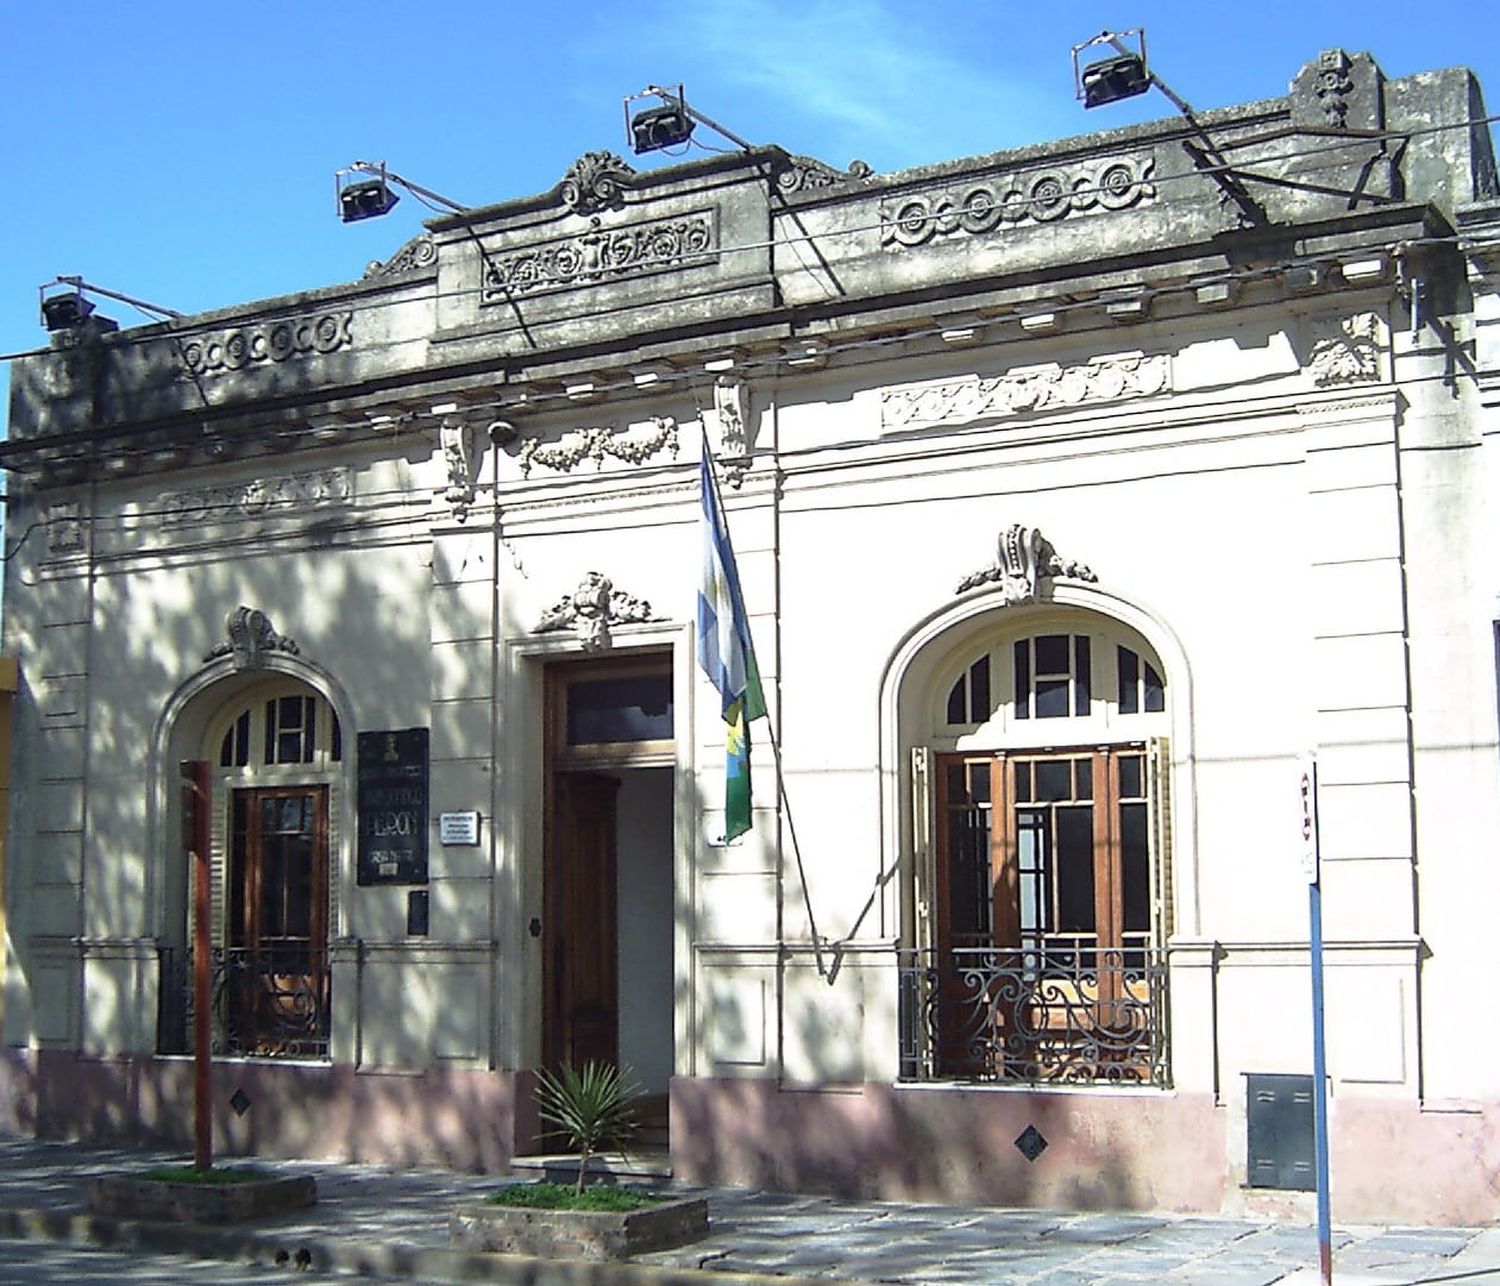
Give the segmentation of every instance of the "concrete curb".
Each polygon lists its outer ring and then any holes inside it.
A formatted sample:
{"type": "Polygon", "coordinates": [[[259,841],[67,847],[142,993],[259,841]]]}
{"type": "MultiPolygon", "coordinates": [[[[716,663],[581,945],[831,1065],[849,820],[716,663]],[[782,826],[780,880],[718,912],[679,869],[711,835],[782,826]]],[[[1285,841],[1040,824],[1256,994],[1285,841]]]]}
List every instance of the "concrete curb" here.
{"type": "Polygon", "coordinates": [[[823,1277],[809,1278],[654,1266],[622,1262],[542,1259],[525,1256],[422,1248],[401,1244],[376,1246],[301,1236],[282,1237],[217,1226],[158,1222],[97,1215],[76,1209],[51,1210],[0,1208],[0,1238],[93,1246],[118,1251],[186,1256],[259,1265],[272,1265],[403,1280],[500,1283],[509,1286],[693,1286],[763,1286],[871,1286],[856,1279],[823,1277]]]}

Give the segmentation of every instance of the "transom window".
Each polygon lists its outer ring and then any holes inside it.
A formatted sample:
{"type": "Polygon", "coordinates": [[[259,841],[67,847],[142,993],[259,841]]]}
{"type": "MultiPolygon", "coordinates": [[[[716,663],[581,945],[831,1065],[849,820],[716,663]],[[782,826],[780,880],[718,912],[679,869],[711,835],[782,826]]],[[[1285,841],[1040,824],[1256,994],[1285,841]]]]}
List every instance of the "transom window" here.
{"type": "Polygon", "coordinates": [[[328,703],[315,695],[287,694],[252,702],[232,718],[220,744],[218,763],[220,768],[336,763],[342,760],[342,735],[339,721],[328,703]]]}

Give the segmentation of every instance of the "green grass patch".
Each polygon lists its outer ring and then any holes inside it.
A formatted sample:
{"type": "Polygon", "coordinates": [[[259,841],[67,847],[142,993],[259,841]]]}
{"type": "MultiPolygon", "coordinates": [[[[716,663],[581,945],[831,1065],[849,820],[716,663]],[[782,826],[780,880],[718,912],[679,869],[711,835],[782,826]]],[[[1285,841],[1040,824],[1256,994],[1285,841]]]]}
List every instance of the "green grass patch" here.
{"type": "Polygon", "coordinates": [[[500,1189],[485,1198],[488,1204],[545,1209],[629,1212],[660,1204],[669,1199],[630,1188],[597,1185],[586,1187],[580,1195],[572,1185],[547,1182],[515,1184],[500,1189]]]}
{"type": "Polygon", "coordinates": [[[238,1185],[275,1178],[273,1173],[261,1167],[251,1166],[218,1167],[202,1170],[192,1165],[168,1165],[152,1168],[139,1177],[151,1181],[203,1186],[238,1185]]]}

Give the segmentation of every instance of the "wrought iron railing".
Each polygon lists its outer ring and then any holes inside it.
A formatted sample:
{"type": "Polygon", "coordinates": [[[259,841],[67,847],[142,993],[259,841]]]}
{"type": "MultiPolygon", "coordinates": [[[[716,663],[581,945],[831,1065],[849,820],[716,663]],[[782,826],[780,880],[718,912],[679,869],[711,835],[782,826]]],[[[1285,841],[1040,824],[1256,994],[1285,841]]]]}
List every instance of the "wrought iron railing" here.
{"type": "MultiPolygon", "coordinates": [[[[264,948],[211,948],[212,1051],[215,1055],[302,1058],[327,1058],[329,1051],[331,978],[326,954],[301,944],[277,945],[264,948]]],[[[158,1049],[162,1054],[192,1053],[194,998],[191,951],[164,946],[161,950],[161,975],[159,999],[158,1049]]]]}
{"type": "Polygon", "coordinates": [[[900,1069],[903,1080],[980,1080],[1046,1083],[1113,1083],[1167,1086],[1166,963],[1161,952],[1143,947],[1108,948],[1045,944],[1015,949],[980,947],[900,952],[900,1069]]]}

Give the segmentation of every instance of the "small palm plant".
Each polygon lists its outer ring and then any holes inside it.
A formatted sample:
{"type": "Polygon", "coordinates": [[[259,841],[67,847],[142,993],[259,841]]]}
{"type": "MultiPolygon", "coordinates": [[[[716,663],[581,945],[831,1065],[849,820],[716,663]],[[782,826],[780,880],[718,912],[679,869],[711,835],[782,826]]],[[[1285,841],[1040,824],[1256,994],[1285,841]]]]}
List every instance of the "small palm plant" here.
{"type": "Polygon", "coordinates": [[[631,1101],[640,1093],[627,1070],[589,1061],[580,1073],[565,1065],[555,1074],[538,1069],[537,1099],[542,1119],[558,1127],[580,1155],[576,1192],[581,1194],[584,1188],[589,1160],[598,1152],[623,1145],[636,1130],[636,1113],[631,1101]]]}

